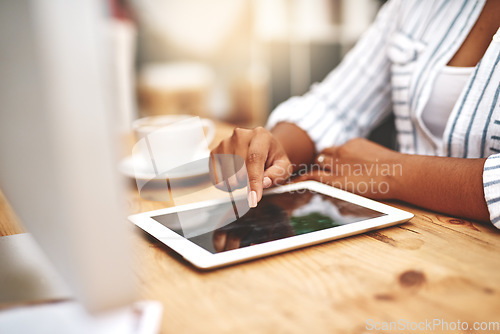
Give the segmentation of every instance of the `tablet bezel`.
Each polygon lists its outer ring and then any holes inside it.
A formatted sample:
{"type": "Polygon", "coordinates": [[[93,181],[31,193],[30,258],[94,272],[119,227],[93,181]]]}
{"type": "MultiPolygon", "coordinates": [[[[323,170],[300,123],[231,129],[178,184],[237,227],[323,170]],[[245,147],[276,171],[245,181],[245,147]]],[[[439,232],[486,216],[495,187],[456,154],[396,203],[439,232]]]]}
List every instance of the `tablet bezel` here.
{"type": "Polygon", "coordinates": [[[218,253],[212,253],[199,246],[156,221],[151,217],[172,213],[212,206],[223,202],[221,199],[205,201],[167,208],[132,215],[128,217],[130,221],[178,253],[185,259],[199,269],[211,269],[278,253],[308,246],[398,224],[407,221],[412,218],[413,214],[340,189],[336,188],[314,181],[306,181],[282,186],[265,190],[263,196],[299,190],[310,190],[336,198],[380,212],[385,215],[331,228],[285,238],[218,253]]]}

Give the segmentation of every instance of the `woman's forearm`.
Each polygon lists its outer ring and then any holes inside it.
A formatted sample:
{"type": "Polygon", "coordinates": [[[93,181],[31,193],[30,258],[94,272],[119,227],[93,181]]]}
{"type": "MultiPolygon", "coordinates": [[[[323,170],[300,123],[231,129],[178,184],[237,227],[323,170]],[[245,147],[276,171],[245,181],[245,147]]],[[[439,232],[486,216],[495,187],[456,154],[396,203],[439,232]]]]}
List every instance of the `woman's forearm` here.
{"type": "Polygon", "coordinates": [[[401,154],[402,169],[400,175],[395,175],[391,187],[392,197],[429,209],[455,216],[484,221],[489,221],[489,212],[484,197],[482,177],[485,159],[468,159],[401,154]]]}
{"type": "Polygon", "coordinates": [[[381,200],[388,199],[398,199],[425,208],[450,215],[484,221],[489,221],[489,212],[485,201],[483,187],[483,170],[485,159],[469,159],[413,155],[403,154],[386,148],[363,138],[355,138],[338,147],[331,147],[323,150],[315,161],[321,168],[301,176],[299,180],[314,180],[328,184],[372,198],[381,200]]]}

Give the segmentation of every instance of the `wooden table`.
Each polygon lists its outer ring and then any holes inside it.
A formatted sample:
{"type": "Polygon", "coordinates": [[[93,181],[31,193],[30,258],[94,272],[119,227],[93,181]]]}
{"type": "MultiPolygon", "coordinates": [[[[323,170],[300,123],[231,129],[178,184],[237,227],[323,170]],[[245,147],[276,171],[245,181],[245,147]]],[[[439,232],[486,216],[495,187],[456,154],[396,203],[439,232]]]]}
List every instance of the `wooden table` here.
{"type": "MultiPolygon", "coordinates": [[[[141,298],[159,300],[164,304],[163,333],[415,333],[432,332],[427,330],[367,330],[377,322],[399,322],[412,326],[412,322],[431,322],[435,319],[448,322],[467,322],[472,327],[474,322],[495,322],[500,326],[500,232],[488,225],[445,216],[399,203],[388,203],[416,214],[412,220],[402,225],[269,257],[209,272],[198,271],[165,246],[138,230],[135,236],[135,257],[141,298]]],[[[0,236],[24,232],[0,192],[0,236]]],[[[142,212],[165,207],[166,203],[149,201],[140,198],[132,181],[129,188],[128,201],[130,213],[142,212]]],[[[216,142],[231,133],[231,126],[219,124],[216,142]]],[[[433,332],[458,333],[463,331],[442,330],[440,326],[433,332]]],[[[500,333],[500,329],[495,331],[469,331],[480,333],[500,333]]]]}

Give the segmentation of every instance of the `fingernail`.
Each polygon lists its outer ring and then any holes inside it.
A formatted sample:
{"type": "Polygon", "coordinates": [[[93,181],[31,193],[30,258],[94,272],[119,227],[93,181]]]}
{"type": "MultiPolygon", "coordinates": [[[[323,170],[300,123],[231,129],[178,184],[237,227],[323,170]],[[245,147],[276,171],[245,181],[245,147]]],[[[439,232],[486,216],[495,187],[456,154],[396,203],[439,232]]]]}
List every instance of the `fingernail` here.
{"type": "Polygon", "coordinates": [[[319,163],[323,163],[325,159],[325,156],[322,154],[317,157],[317,162],[319,163]]]}
{"type": "Polygon", "coordinates": [[[265,188],[269,188],[272,184],[272,180],[268,177],[266,177],[268,176],[264,177],[263,182],[263,187],[265,188]]]}
{"type": "Polygon", "coordinates": [[[257,205],[257,195],[255,191],[251,191],[248,195],[248,203],[251,208],[256,207],[257,205]]]}

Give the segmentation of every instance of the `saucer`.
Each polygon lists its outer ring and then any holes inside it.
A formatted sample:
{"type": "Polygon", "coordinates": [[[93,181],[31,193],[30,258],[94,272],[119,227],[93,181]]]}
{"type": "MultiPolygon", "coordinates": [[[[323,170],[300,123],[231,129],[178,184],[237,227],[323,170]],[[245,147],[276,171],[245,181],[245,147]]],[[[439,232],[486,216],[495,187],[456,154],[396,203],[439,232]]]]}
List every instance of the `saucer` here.
{"type": "Polygon", "coordinates": [[[176,167],[165,173],[161,174],[157,174],[146,164],[132,156],[128,156],[119,163],[119,171],[128,177],[143,181],[164,180],[168,177],[171,180],[177,180],[195,178],[209,174],[208,157],[201,159],[176,167]]]}

